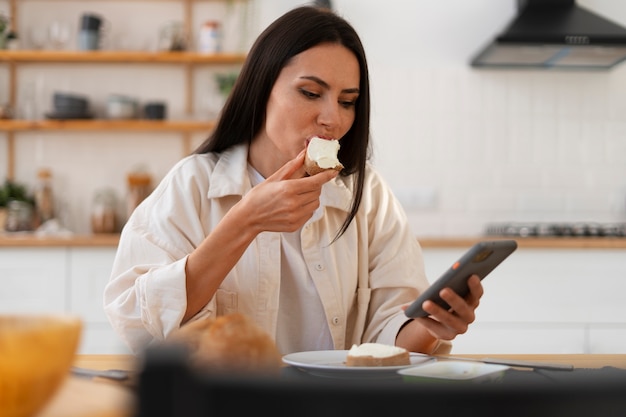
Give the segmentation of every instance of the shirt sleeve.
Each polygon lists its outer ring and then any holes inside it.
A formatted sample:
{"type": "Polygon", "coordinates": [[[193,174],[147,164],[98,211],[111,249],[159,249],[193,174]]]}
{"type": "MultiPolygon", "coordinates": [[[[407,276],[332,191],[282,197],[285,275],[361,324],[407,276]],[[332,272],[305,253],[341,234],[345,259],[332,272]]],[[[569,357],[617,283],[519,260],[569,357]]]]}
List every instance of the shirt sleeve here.
{"type": "Polygon", "coordinates": [[[377,173],[373,172],[366,185],[367,195],[363,202],[368,224],[368,255],[369,285],[371,289],[370,315],[363,339],[393,345],[399,330],[409,319],[400,307],[411,302],[429,286],[425,271],[422,251],[416,236],[412,232],[405,212],[389,187],[377,173]]]}
{"type": "Polygon", "coordinates": [[[104,290],[104,310],[113,328],[133,352],[139,352],[150,344],[164,340],[172,331],[179,327],[186,311],[186,277],[185,268],[188,256],[204,238],[206,230],[201,221],[201,202],[206,196],[206,184],[194,183],[185,172],[193,172],[194,166],[186,168],[182,163],[170,172],[157,187],[135,210],[122,230],[110,280],[104,290]]]}
{"type": "Polygon", "coordinates": [[[172,262],[166,262],[171,258],[171,254],[157,246],[137,230],[128,228],[123,231],[114,265],[111,280],[104,290],[104,308],[112,326],[133,352],[138,353],[148,345],[165,339],[169,333],[180,325],[186,309],[185,269],[187,256],[172,262]],[[141,264],[136,258],[141,253],[141,264]],[[150,263],[145,262],[149,259],[150,263]]]}

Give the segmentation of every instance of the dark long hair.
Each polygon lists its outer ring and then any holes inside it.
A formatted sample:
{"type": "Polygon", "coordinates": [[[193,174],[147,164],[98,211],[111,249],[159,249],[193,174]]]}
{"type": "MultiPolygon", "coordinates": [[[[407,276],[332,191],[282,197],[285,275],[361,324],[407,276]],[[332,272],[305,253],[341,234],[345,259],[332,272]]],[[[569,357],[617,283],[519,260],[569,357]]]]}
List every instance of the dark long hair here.
{"type": "Polygon", "coordinates": [[[355,106],[355,120],[350,129],[341,140],[341,147],[338,156],[344,167],[340,175],[345,176],[354,174],[355,192],[350,212],[335,238],[339,237],[345,232],[359,208],[362,197],[366,162],[372,152],[369,137],[370,107],[369,80],[368,69],[364,49],[359,37],[353,27],[344,19],[327,9],[308,6],[302,6],[285,13],[264,30],[255,42],[250,51],[228,99],[225,104],[215,128],[207,139],[193,153],[221,152],[237,144],[251,142],[261,129],[265,121],[267,105],[271,91],[281,71],[291,58],[304,51],[323,43],[339,43],[354,53],[360,65],[360,93],[355,106]]]}

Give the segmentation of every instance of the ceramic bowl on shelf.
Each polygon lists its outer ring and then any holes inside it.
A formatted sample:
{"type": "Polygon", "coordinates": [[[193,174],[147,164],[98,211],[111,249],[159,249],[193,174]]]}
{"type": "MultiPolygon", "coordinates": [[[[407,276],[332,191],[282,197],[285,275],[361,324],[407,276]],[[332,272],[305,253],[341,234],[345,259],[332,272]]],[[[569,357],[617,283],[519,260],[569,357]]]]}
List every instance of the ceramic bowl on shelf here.
{"type": "Polygon", "coordinates": [[[82,323],[79,318],[68,314],[1,314],[0,322],[0,415],[4,417],[28,417],[34,415],[45,406],[68,376],[80,341],[82,323]]]}
{"type": "Polygon", "coordinates": [[[113,94],[108,97],[106,110],[108,119],[132,119],[137,118],[139,110],[139,104],[138,100],[128,96],[117,94],[113,94]]]}

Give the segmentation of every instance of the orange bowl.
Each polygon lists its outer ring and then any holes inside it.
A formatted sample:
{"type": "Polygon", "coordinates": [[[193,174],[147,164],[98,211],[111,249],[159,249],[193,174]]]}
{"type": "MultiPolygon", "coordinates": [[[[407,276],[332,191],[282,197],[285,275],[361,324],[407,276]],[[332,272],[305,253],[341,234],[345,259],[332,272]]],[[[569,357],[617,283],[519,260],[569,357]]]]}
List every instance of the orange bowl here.
{"type": "Polygon", "coordinates": [[[24,417],[31,416],[40,410],[50,399],[69,374],[80,339],[82,324],[80,318],[69,315],[57,314],[49,315],[5,314],[0,316],[0,417],[24,417]]]}

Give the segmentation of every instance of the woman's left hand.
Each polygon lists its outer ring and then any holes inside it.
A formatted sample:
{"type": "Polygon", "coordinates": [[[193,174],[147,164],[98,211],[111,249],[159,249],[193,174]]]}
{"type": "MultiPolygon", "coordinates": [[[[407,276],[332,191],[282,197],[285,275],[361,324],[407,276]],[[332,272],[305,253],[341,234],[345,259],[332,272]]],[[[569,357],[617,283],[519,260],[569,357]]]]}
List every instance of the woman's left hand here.
{"type": "Polygon", "coordinates": [[[450,288],[444,288],[440,293],[441,298],[451,307],[446,309],[431,301],[425,301],[421,307],[430,315],[426,317],[416,318],[406,324],[397,335],[396,344],[414,352],[432,353],[442,340],[452,341],[457,335],[465,333],[470,325],[475,319],[475,311],[484,292],[481,281],[477,275],[472,275],[468,280],[469,293],[465,297],[461,297],[450,288]]]}
{"type": "Polygon", "coordinates": [[[444,288],[439,295],[451,308],[447,310],[432,301],[425,301],[421,307],[429,314],[429,316],[416,319],[427,329],[432,336],[438,339],[451,340],[460,334],[464,334],[468,329],[469,325],[475,321],[475,311],[484,292],[481,281],[477,275],[472,275],[468,280],[469,293],[463,298],[456,293],[450,288],[444,288]]]}

